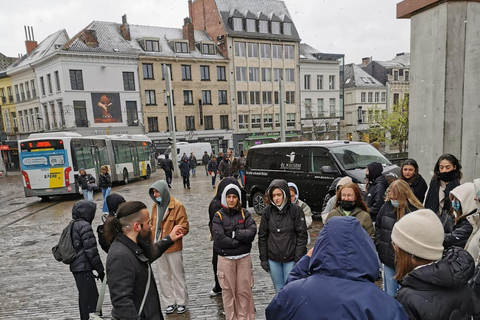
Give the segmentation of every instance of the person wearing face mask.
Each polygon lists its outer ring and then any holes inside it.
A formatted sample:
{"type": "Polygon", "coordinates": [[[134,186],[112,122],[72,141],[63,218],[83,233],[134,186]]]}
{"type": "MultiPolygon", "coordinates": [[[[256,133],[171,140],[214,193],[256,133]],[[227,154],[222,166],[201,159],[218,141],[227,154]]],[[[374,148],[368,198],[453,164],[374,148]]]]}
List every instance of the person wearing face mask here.
{"type": "Polygon", "coordinates": [[[397,281],[394,279],[395,273],[395,268],[394,249],[392,245],[391,235],[395,224],[404,216],[419,209],[423,209],[423,205],[415,196],[411,188],[406,181],[400,180],[393,181],[387,190],[386,201],[378,213],[375,228],[375,244],[380,260],[383,265],[383,277],[384,291],[393,298],[399,289],[397,281]]]}
{"type": "Polygon", "coordinates": [[[443,246],[447,249],[453,246],[464,248],[473,230],[473,226],[468,222],[467,217],[477,212],[477,207],[475,199],[476,196],[474,183],[468,182],[457,187],[450,192],[451,208],[449,214],[442,213],[441,219],[445,229],[447,231],[445,235],[443,246]]]}
{"type": "Polygon", "coordinates": [[[271,182],[266,192],[269,203],[262,215],[259,230],[259,236],[258,241],[261,265],[264,270],[270,273],[277,294],[283,286],[291,270],[307,251],[306,246],[308,237],[304,214],[302,209],[297,205],[291,202],[289,195],[288,185],[285,180],[277,179],[271,182]]]}
{"type": "Polygon", "coordinates": [[[440,216],[442,212],[449,213],[451,206],[451,202],[449,197],[450,191],[460,185],[460,181],[462,177],[461,169],[462,167],[456,157],[450,154],[444,154],[437,161],[434,168],[434,175],[431,180],[424,204],[425,208],[430,209],[440,216]]]}
{"type": "Polygon", "coordinates": [[[426,192],[428,188],[427,184],[423,178],[419,173],[419,168],[417,162],[413,159],[408,159],[401,165],[400,175],[399,179],[406,181],[408,183],[414,194],[421,203],[424,201],[426,192]]]}
{"type": "Polygon", "coordinates": [[[374,230],[372,221],[368,212],[369,210],[361,195],[361,191],[358,186],[354,183],[349,183],[342,186],[338,193],[337,200],[335,204],[334,208],[329,214],[326,220],[327,223],[331,217],[338,216],[351,216],[357,218],[365,230],[371,237],[373,241],[374,238],[374,230]]]}
{"type": "Polygon", "coordinates": [[[366,187],[367,191],[364,197],[365,202],[369,209],[369,213],[372,221],[376,221],[376,217],[378,212],[382,206],[384,202],[384,198],[386,190],[388,187],[388,183],[386,179],[382,174],[383,170],[382,164],[377,162],[373,162],[367,165],[366,173],[367,185],[366,187]]]}

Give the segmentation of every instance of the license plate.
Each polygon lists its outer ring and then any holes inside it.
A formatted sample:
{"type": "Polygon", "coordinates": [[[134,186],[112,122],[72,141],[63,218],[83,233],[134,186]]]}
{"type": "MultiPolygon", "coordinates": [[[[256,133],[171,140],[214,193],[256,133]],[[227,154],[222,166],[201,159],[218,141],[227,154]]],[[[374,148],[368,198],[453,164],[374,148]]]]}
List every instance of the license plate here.
{"type": "Polygon", "coordinates": [[[54,190],[52,189],[46,189],[45,192],[52,192],[54,190]]]}

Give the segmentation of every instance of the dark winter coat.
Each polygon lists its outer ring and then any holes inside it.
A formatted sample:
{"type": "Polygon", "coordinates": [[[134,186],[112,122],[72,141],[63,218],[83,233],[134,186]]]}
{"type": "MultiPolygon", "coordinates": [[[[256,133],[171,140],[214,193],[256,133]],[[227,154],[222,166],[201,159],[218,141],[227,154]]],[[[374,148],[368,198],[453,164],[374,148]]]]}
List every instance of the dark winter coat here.
{"type": "Polygon", "coordinates": [[[424,201],[428,186],[426,182],[420,174],[419,174],[415,176],[417,177],[413,177],[410,179],[404,179],[410,186],[414,194],[421,203],[425,202],[424,201]]]}
{"type": "Polygon", "coordinates": [[[207,165],[209,163],[210,159],[210,157],[206,154],[204,154],[202,158],[202,165],[207,165]]]}
{"type": "MultiPolygon", "coordinates": [[[[390,201],[386,201],[381,208],[377,216],[375,227],[375,238],[374,242],[381,262],[386,265],[393,268],[395,267],[394,252],[392,244],[391,236],[392,232],[394,226],[397,221],[397,215],[396,208],[392,205],[390,201]]],[[[409,205],[408,209],[409,211],[405,214],[418,210],[417,208],[410,204],[409,205]]]]}
{"type": "Polygon", "coordinates": [[[99,274],[104,272],[104,268],[98,252],[96,239],[91,224],[94,218],[96,210],[96,204],[90,201],[82,200],[74,204],[72,211],[72,217],[75,221],[72,228],[72,242],[76,252],[76,256],[74,260],[70,265],[70,272],[80,272],[96,270],[99,274]]]}
{"type": "Polygon", "coordinates": [[[197,164],[197,160],[195,156],[190,156],[189,159],[190,164],[191,168],[196,168],[197,164]]]}
{"type": "Polygon", "coordinates": [[[190,172],[191,166],[189,161],[181,161],[179,165],[179,167],[181,174],[182,178],[184,176],[189,176],[190,174],[190,172]]]}
{"type": "Polygon", "coordinates": [[[225,158],[219,163],[218,168],[218,170],[220,174],[220,178],[222,179],[229,176],[233,176],[235,173],[237,169],[237,159],[236,161],[235,157],[233,161],[229,160],[229,158],[225,158]]]}
{"type": "Polygon", "coordinates": [[[470,320],[472,307],[472,293],[468,283],[474,272],[474,261],[470,254],[461,248],[454,247],[445,253],[442,259],[438,261],[413,270],[400,282],[401,288],[395,297],[403,306],[408,315],[410,320],[470,320]]]}
{"type": "Polygon", "coordinates": [[[241,170],[245,170],[246,164],[246,158],[244,157],[240,157],[237,162],[238,166],[238,169],[241,170]]]}
{"type": "MultiPolygon", "coordinates": [[[[425,201],[424,205],[426,209],[429,209],[438,214],[441,214],[440,209],[440,201],[444,199],[439,199],[439,192],[441,183],[440,179],[434,177],[431,181],[425,201]]],[[[450,192],[455,188],[460,185],[460,179],[454,179],[447,184],[444,193],[444,197],[446,200],[443,206],[443,210],[447,212],[451,209],[451,201],[449,200],[449,196],[450,192]]]]}
{"type": "Polygon", "coordinates": [[[369,213],[371,217],[372,221],[376,221],[376,217],[380,209],[383,205],[385,201],[384,199],[386,190],[388,187],[388,183],[385,177],[381,173],[376,179],[370,182],[368,187],[368,191],[365,196],[364,199],[369,209],[369,213]]]}
{"type": "Polygon", "coordinates": [[[209,205],[209,225],[210,231],[213,235],[212,227],[213,221],[214,215],[215,217],[216,212],[222,209],[221,198],[222,193],[226,186],[230,184],[235,184],[238,188],[242,188],[241,187],[237,180],[232,177],[228,177],[220,181],[220,182],[217,187],[216,193],[209,205]]]}
{"type": "Polygon", "coordinates": [[[304,212],[298,205],[290,203],[290,194],[286,180],[273,180],[269,187],[268,192],[271,200],[273,188],[279,188],[283,191],[286,201],[286,205],[280,211],[275,205],[271,204],[265,208],[260,224],[258,242],[261,262],[269,259],[278,262],[298,262],[306,252],[307,237],[308,238],[304,212]]]}
{"type": "Polygon", "coordinates": [[[218,168],[216,161],[210,160],[208,164],[208,167],[207,168],[209,172],[214,172],[216,175],[218,168]]]}
{"type": "Polygon", "coordinates": [[[99,179],[99,187],[103,189],[106,189],[112,187],[111,175],[108,173],[104,174],[106,175],[100,174],[99,179]]]}
{"type": "Polygon", "coordinates": [[[297,264],[290,274],[285,285],[266,309],[266,319],[271,320],[315,320],[319,319],[366,320],[408,320],[407,316],[401,305],[382,291],[374,282],[378,278],[379,268],[377,257],[373,243],[358,221],[352,217],[333,217],[326,223],[317,240],[311,258],[305,255],[297,264]]]}
{"type": "Polygon", "coordinates": [[[217,254],[221,256],[235,256],[250,253],[253,241],[257,232],[255,221],[247,210],[243,210],[243,216],[241,211],[223,208],[215,214],[213,219],[212,234],[214,242],[214,249],[217,254]],[[233,230],[235,234],[234,238],[232,238],[233,230]]]}
{"type": "Polygon", "coordinates": [[[151,274],[151,280],[149,289],[145,304],[140,319],[138,316],[138,312],[145,293],[148,277],[148,264],[159,258],[173,243],[169,236],[162,239],[153,245],[148,259],[142,249],[134,242],[122,233],[118,233],[110,248],[107,258],[107,265],[106,263],[109,290],[112,306],[112,316],[118,319],[126,320],[149,319],[153,320],[164,319],[162,314],[158,292],[153,272],[151,274]]]}
{"type": "Polygon", "coordinates": [[[173,161],[170,159],[164,159],[161,166],[165,173],[166,172],[170,172],[174,171],[173,161]]]}
{"type": "Polygon", "coordinates": [[[87,173],[88,174],[83,175],[79,174],[78,178],[78,182],[81,188],[85,190],[88,190],[88,184],[91,183],[95,183],[95,179],[92,175],[87,173]]]}
{"type": "Polygon", "coordinates": [[[444,219],[450,219],[452,223],[449,225],[452,227],[447,227],[443,245],[445,249],[447,249],[453,246],[464,248],[473,230],[473,226],[468,222],[467,217],[471,214],[475,214],[476,210],[468,214],[461,217],[456,224],[453,223],[453,219],[450,215],[444,219]]]}

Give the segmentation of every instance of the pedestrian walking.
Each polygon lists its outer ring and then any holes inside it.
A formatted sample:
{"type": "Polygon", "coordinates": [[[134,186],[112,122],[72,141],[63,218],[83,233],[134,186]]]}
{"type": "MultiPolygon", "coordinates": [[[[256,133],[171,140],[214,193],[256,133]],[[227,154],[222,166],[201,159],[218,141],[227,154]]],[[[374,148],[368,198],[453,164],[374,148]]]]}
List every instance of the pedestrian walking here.
{"type": "Polygon", "coordinates": [[[219,166],[221,161],[222,161],[224,157],[224,153],[221,151],[219,151],[219,154],[217,158],[217,166],[219,166]]]}
{"type": "Polygon", "coordinates": [[[424,204],[425,208],[430,209],[440,216],[442,212],[447,213],[451,210],[451,202],[449,197],[450,191],[460,185],[460,181],[462,177],[461,169],[462,167],[456,157],[450,154],[443,154],[437,161],[434,167],[434,175],[431,180],[424,204]]]}
{"type": "Polygon", "coordinates": [[[413,159],[408,159],[401,165],[400,175],[399,179],[406,181],[408,183],[417,199],[422,203],[424,202],[426,192],[428,188],[427,184],[423,178],[419,173],[419,168],[417,162],[413,159]]]}
{"type": "Polygon", "coordinates": [[[252,262],[250,253],[257,230],[255,222],[247,210],[242,209],[242,204],[240,198],[241,192],[239,187],[235,184],[229,184],[224,189],[221,196],[222,209],[214,214],[212,231],[213,229],[214,249],[218,255],[218,277],[220,285],[222,289],[222,297],[226,318],[228,320],[235,320],[239,319],[254,320],[255,316],[252,288],[254,283],[252,269],[252,262]]]}
{"type": "Polygon", "coordinates": [[[190,164],[192,173],[192,176],[194,176],[196,175],[196,171],[197,161],[196,157],[195,157],[193,152],[191,152],[189,159],[190,164]]]}
{"type": "Polygon", "coordinates": [[[445,252],[442,244],[444,240],[444,230],[441,222],[433,211],[426,209],[421,209],[406,215],[397,222],[393,228],[392,235],[396,257],[396,273],[395,277],[397,281],[401,280],[401,286],[396,298],[403,306],[410,320],[467,319],[471,319],[473,303],[472,298],[472,292],[468,282],[474,274],[474,261],[470,254],[460,247],[453,247],[445,252]]]}
{"type": "Polygon", "coordinates": [[[394,279],[395,273],[395,267],[394,250],[392,245],[391,234],[394,226],[403,216],[419,209],[423,209],[423,205],[415,196],[412,190],[407,182],[403,180],[397,180],[391,183],[387,191],[386,201],[380,210],[377,216],[377,220],[375,226],[375,244],[380,260],[383,265],[383,279],[384,291],[393,298],[399,289],[398,282],[394,279]]]}
{"type": "Polygon", "coordinates": [[[207,151],[205,151],[203,156],[202,159],[202,165],[206,166],[205,167],[206,176],[208,176],[209,175],[208,170],[208,165],[210,160],[210,156],[209,156],[207,151]]]}
{"type": "Polygon", "coordinates": [[[240,180],[241,185],[244,186],[245,186],[245,174],[246,162],[246,158],[243,151],[240,152],[240,157],[237,162],[238,164],[238,172],[240,180]]]}
{"type": "Polygon", "coordinates": [[[276,179],[271,182],[267,191],[269,204],[262,215],[260,224],[258,241],[261,265],[266,272],[269,272],[277,294],[284,285],[288,275],[295,265],[306,252],[307,237],[307,230],[303,211],[297,204],[292,204],[290,200],[288,186],[285,180],[276,179]]]}
{"type": "Polygon", "coordinates": [[[311,228],[312,220],[313,215],[310,207],[306,203],[299,199],[299,192],[298,188],[296,184],[292,182],[288,182],[289,191],[290,199],[291,203],[296,204],[302,209],[304,213],[307,230],[308,240],[307,239],[307,244],[311,243],[310,242],[310,235],[308,231],[309,228],[311,228]]]}
{"type": "Polygon", "coordinates": [[[372,221],[376,222],[376,217],[378,212],[383,205],[385,201],[384,199],[386,190],[388,187],[388,183],[386,179],[382,174],[383,170],[382,164],[377,162],[373,162],[367,165],[366,174],[367,181],[366,192],[364,199],[366,204],[369,209],[369,213],[372,221]]]}
{"type": "Polygon", "coordinates": [[[146,319],[153,320],[164,319],[161,310],[160,301],[155,279],[150,264],[157,259],[172,245],[183,236],[182,226],[175,226],[170,233],[152,245],[153,232],[151,228],[153,224],[145,204],[139,201],[131,201],[120,205],[116,216],[110,216],[106,223],[106,238],[111,244],[107,259],[106,267],[108,276],[108,284],[112,306],[112,317],[118,319],[146,319]],[[141,306],[144,300],[143,309],[141,306]]]}
{"type": "Polygon", "coordinates": [[[165,179],[167,184],[169,188],[171,188],[172,178],[172,174],[174,171],[173,161],[170,159],[168,154],[165,154],[165,158],[162,163],[162,169],[164,170],[166,179],[165,179]]]}
{"type": "Polygon", "coordinates": [[[185,189],[186,188],[190,189],[190,180],[189,178],[190,174],[190,170],[191,166],[188,157],[184,156],[186,157],[183,157],[180,164],[179,163],[179,168],[181,172],[181,175],[183,179],[183,183],[185,189]]]}
{"type": "Polygon", "coordinates": [[[72,211],[72,218],[74,221],[71,232],[72,242],[76,252],[75,258],[70,265],[70,270],[73,274],[78,291],[78,301],[81,320],[89,320],[89,314],[94,312],[98,298],[98,291],[95,282],[96,277],[103,281],[105,274],[103,265],[99,255],[95,236],[91,225],[95,215],[97,204],[87,200],[81,200],[74,204],[72,211]],[[97,277],[92,273],[94,269],[97,273],[97,277]]]}
{"type": "Polygon", "coordinates": [[[208,164],[208,172],[211,177],[212,181],[212,187],[215,188],[217,172],[218,172],[218,168],[215,155],[214,154],[208,164]]]}
{"type": "MultiPolygon", "coordinates": [[[[179,239],[178,241],[165,251],[163,255],[158,259],[157,268],[159,276],[160,292],[162,300],[167,306],[166,313],[170,314],[177,310],[178,315],[187,311],[188,297],[183,264],[183,239],[179,239]]],[[[155,232],[155,242],[172,232],[176,225],[182,226],[181,230],[184,236],[189,232],[189,224],[185,208],[182,203],[171,195],[166,182],[162,180],[158,180],[149,188],[149,194],[154,203],[151,216],[155,232]]]]}
{"type": "Polygon", "coordinates": [[[329,214],[326,220],[327,223],[330,218],[337,216],[352,216],[358,219],[365,231],[371,236],[372,240],[374,239],[374,230],[372,221],[368,212],[368,208],[362,197],[361,192],[357,184],[353,183],[349,183],[342,186],[337,194],[338,196],[333,210],[329,214]]]}
{"type": "Polygon", "coordinates": [[[93,203],[93,188],[89,185],[95,184],[95,179],[91,174],[87,174],[85,169],[82,167],[79,171],[78,182],[79,185],[82,189],[82,193],[84,197],[85,200],[92,201],[93,203]]]}
{"type": "Polygon", "coordinates": [[[352,179],[350,177],[346,176],[347,177],[338,178],[337,182],[333,181],[332,185],[335,185],[335,192],[333,196],[329,197],[328,201],[324,208],[324,209],[321,214],[322,220],[324,224],[325,224],[329,214],[334,208],[335,205],[337,201],[337,195],[341,187],[345,185],[346,184],[353,183],[352,179]]]}
{"type": "Polygon", "coordinates": [[[227,156],[221,161],[220,162],[218,166],[218,170],[220,174],[220,179],[231,176],[235,176],[237,171],[237,160],[233,155],[233,151],[234,150],[230,149],[227,152],[227,156]]]}
{"type": "Polygon", "coordinates": [[[102,195],[104,200],[103,207],[103,211],[102,209],[103,214],[108,214],[109,212],[108,205],[106,199],[110,193],[112,185],[111,176],[110,177],[108,166],[105,165],[101,167],[101,172],[99,178],[99,186],[102,192],[102,195]]]}
{"type": "Polygon", "coordinates": [[[377,255],[374,247],[367,234],[362,228],[358,220],[352,217],[339,218],[334,216],[325,225],[319,235],[314,247],[299,261],[290,274],[286,284],[283,288],[273,299],[266,309],[266,320],[338,319],[349,320],[383,320],[388,319],[409,320],[401,304],[382,292],[374,283],[378,277],[379,272],[377,255]]]}

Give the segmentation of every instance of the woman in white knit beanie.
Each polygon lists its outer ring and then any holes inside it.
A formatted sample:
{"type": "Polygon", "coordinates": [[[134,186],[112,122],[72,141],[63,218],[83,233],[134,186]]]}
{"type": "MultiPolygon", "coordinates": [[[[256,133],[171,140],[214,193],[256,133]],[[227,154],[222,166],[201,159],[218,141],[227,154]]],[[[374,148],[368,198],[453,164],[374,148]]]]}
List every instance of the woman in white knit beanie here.
{"type": "Polygon", "coordinates": [[[401,288],[395,298],[404,306],[410,320],[419,319],[471,319],[473,304],[471,290],[468,284],[469,279],[473,276],[474,268],[474,261],[470,254],[460,247],[454,247],[443,253],[444,230],[439,218],[434,212],[428,209],[422,209],[404,216],[394,226],[391,237],[395,251],[396,261],[396,272],[395,279],[400,282],[401,288]]]}

